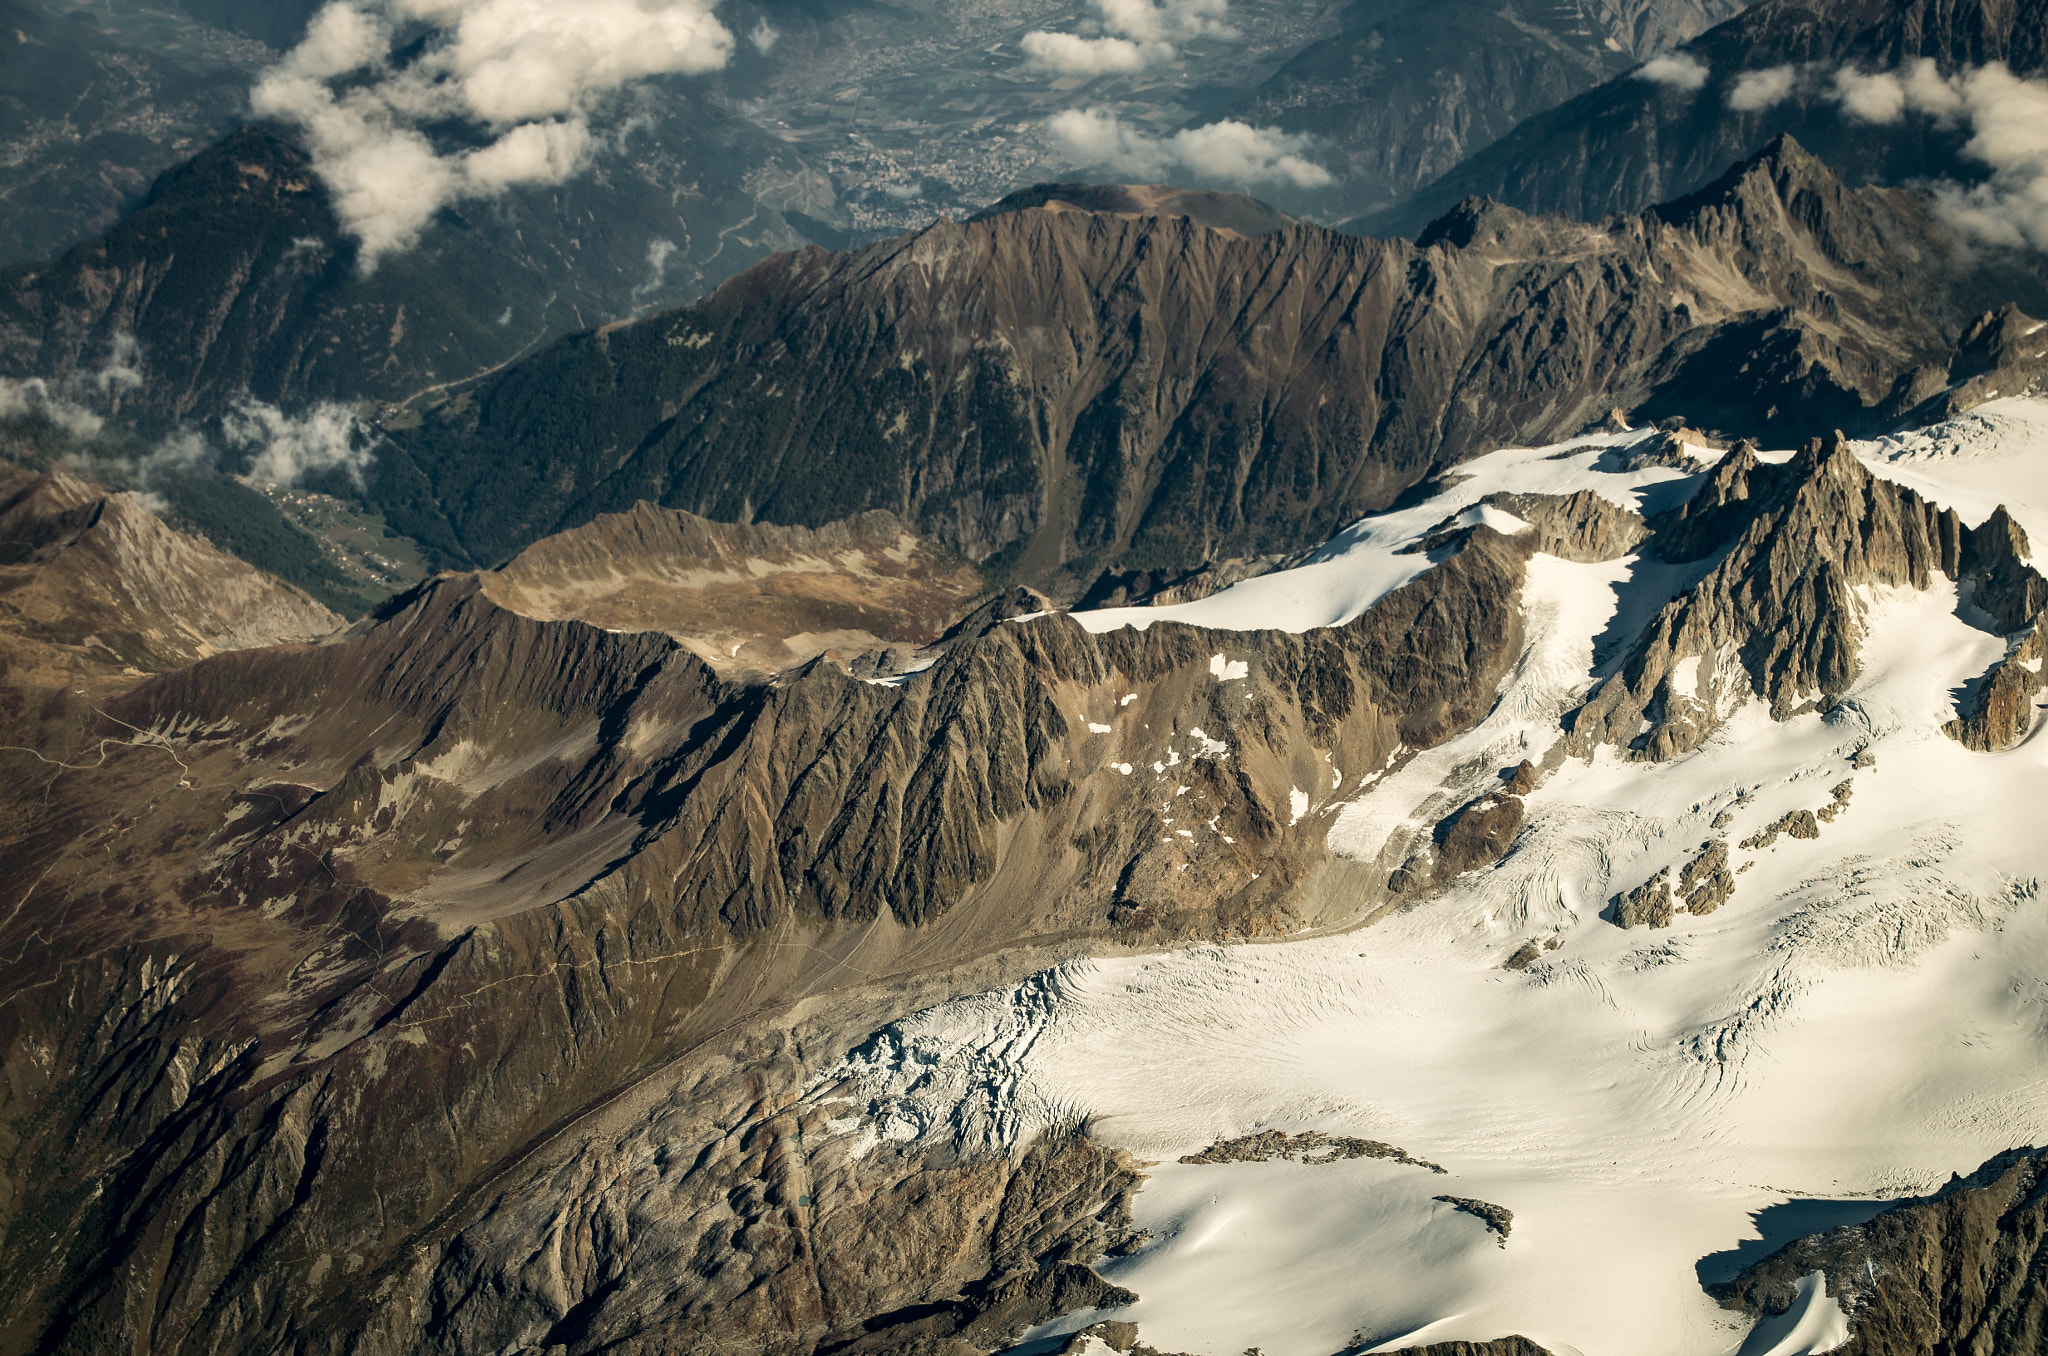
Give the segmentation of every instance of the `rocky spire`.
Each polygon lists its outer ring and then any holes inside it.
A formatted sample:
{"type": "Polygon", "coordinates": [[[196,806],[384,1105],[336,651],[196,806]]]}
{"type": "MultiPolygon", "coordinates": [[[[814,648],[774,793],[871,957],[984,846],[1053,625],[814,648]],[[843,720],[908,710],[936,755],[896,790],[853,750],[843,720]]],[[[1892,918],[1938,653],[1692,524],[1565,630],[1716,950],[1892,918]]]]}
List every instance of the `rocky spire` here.
{"type": "Polygon", "coordinates": [[[1775,719],[1834,702],[1855,677],[1862,618],[1853,589],[1864,584],[1929,588],[1934,572],[1960,577],[1963,528],[1953,512],[1933,506],[1912,491],[1870,475],[1839,432],[1827,440],[1814,439],[1782,467],[1764,463],[1746,443],[1728,455],[1658,537],[1657,548],[1675,561],[1715,561],[1699,582],[1664,607],[1638,640],[1620,670],[1600,685],[1574,719],[1569,748],[1581,757],[1607,742],[1646,758],[1667,758],[1694,748],[1716,724],[1752,694],[1768,702],[1775,719]]]}

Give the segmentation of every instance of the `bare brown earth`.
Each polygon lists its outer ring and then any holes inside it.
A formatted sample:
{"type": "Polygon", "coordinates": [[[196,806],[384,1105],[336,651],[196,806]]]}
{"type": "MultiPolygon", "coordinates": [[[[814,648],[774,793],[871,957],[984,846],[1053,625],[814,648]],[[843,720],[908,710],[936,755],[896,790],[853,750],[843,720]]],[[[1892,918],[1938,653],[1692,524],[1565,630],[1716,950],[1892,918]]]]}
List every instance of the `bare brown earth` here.
{"type": "Polygon", "coordinates": [[[541,620],[580,620],[610,631],[663,631],[720,672],[773,674],[827,652],[846,659],[884,651],[899,669],[916,650],[938,640],[987,590],[988,584],[972,566],[912,534],[894,515],[879,510],[813,529],[717,523],[643,502],[625,513],[601,515],[585,526],[542,540],[482,578],[487,597],[513,611],[541,620]]]}
{"type": "Polygon", "coordinates": [[[181,666],[216,653],[321,637],[339,628],[342,620],[299,591],[190,535],[172,530],[134,494],[114,494],[81,475],[59,470],[41,474],[0,462],[0,629],[18,663],[27,658],[71,668],[74,661],[136,673],[181,666]]]}
{"type": "Polygon", "coordinates": [[[814,249],[768,259],[693,306],[574,337],[394,425],[372,489],[393,521],[453,559],[495,562],[542,536],[645,499],[719,520],[817,525],[880,508],[986,570],[1059,599],[1151,591],[1207,567],[1301,549],[1478,452],[1569,437],[1615,408],[1787,440],[1894,419],[1948,389],[1955,344],[1994,305],[2048,294],[1985,256],[1960,256],[1924,197],[1891,189],[1850,190],[1794,142],[1782,140],[1684,203],[1590,224],[1467,202],[1414,241],[1362,240],[1297,223],[1251,238],[1185,217],[1031,206],[834,254],[814,249]]]}

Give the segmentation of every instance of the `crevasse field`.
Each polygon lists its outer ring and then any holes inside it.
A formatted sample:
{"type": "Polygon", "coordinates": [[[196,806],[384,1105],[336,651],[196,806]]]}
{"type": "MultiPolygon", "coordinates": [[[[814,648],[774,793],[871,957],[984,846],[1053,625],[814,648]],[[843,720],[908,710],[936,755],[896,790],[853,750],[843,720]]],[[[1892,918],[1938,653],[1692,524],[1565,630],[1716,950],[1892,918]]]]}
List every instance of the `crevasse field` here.
{"type": "MultiPolygon", "coordinates": [[[[1128,1311],[1072,1315],[1037,1336],[1057,1336],[1109,1316],[1137,1321],[1144,1341],[1168,1351],[1293,1356],[1520,1333],[1559,1354],[1825,1352],[1847,1335],[1841,1309],[1811,1277],[1792,1312],[1754,1332],[1701,1291],[1795,1235],[1868,1216],[1887,1199],[1929,1191],[2000,1150],[2048,1138],[2048,746],[2037,733],[2006,753],[1975,754],[1941,734],[1960,688],[2005,653],[2002,641],[1961,621],[1955,587],[1938,574],[1930,592],[1865,590],[1860,677],[1839,707],[1777,724],[1754,699],[1695,753],[1664,764],[1569,759],[1529,797],[1523,833],[1510,855],[1415,908],[1351,933],[1073,964],[899,1022],[843,1067],[869,1099],[842,1132],[896,1140],[943,1134],[1014,1147],[1047,1125],[1085,1121],[1092,1135],[1155,1163],[1136,1207],[1150,1244],[1099,1269],[1142,1296],[1128,1311]],[[1739,879],[1725,907],[1662,930],[1623,930],[1601,916],[1609,898],[1689,859],[1710,836],[1726,836],[1739,879]],[[1266,1127],[1372,1137],[1444,1166],[1447,1175],[1383,1160],[1182,1165],[1179,1156],[1266,1127]],[[1821,809],[1846,779],[1854,797],[1817,840],[1734,846],[1791,809],[1821,809]],[[1514,1212],[1506,1241],[1438,1195],[1478,1198],[1514,1212]],[[1502,960],[1530,937],[1556,944],[1519,972],[1502,960]]],[[[1462,769],[1540,760],[1604,666],[1618,663],[1641,622],[1703,571],[1630,558],[1591,566],[1536,556],[1526,584],[1527,649],[1492,715],[1469,735],[1385,769],[1334,767],[1331,786],[1297,791],[1297,812],[1322,817],[1336,852],[1365,860],[1442,813],[1462,769]]],[[[1187,605],[1079,615],[1094,630],[1170,617],[1214,628],[1308,628],[1347,621],[1429,563],[1395,550],[1490,492],[1590,489],[1648,513],[1682,501],[1697,481],[1669,468],[1603,473],[1602,456],[1635,434],[1482,458],[1436,500],[1355,525],[1305,564],[1187,605]]],[[[2008,399],[1924,432],[1857,446],[1864,463],[1978,524],[2003,502],[2037,543],[2048,542],[2048,403],[2008,399]]],[[[1522,525],[1497,510],[1468,507],[1505,532],[1522,525]]]]}

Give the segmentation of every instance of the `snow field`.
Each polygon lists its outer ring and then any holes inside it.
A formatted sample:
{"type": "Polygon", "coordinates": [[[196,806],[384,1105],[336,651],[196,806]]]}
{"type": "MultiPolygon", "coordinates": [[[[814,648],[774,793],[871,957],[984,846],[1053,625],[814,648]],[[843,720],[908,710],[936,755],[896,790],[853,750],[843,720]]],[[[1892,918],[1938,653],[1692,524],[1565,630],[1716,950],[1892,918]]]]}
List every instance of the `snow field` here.
{"type": "MultiPolygon", "coordinates": [[[[866,1101],[847,1134],[1013,1150],[1046,1126],[1085,1122],[1092,1136],[1156,1162],[1135,1207],[1148,1244],[1099,1268],[1141,1297],[1125,1312],[1068,1316],[1040,1336],[1120,1316],[1161,1350],[1294,1356],[1521,1333],[1562,1356],[1820,1353],[1846,1338],[1843,1310],[1813,1277],[1791,1312],[1752,1331],[1702,1292],[1695,1264],[1752,1236],[1752,1215],[1787,1198],[1889,1197],[1928,1191],[2000,1150],[2048,1137],[2048,832],[2048,739],[1976,755],[1940,734],[1959,688],[2005,652],[2003,642],[1961,621],[1953,584],[1865,592],[1860,678],[1831,712],[1777,723],[1752,699],[1691,755],[1663,764],[1567,759],[1527,798],[1527,823],[1511,854],[1417,907],[1350,935],[1075,963],[896,1023],[838,1069],[866,1101]],[[1712,838],[1726,841],[1737,887],[1724,907],[1664,930],[1620,929],[1605,917],[1611,897],[1686,863],[1712,838]],[[1182,1165],[1179,1156],[1268,1127],[1373,1137],[1445,1166],[1447,1176],[1383,1160],[1182,1165]],[[1846,781],[1851,797],[1815,839],[1738,846],[1791,809],[1822,810],[1846,781]],[[1478,1219],[1434,1198],[1473,1197],[1514,1211],[1505,1245],[1478,1219]],[[1501,962],[1529,939],[1555,944],[1519,972],[1501,962]]],[[[1536,556],[1524,592],[1528,646],[1492,713],[1469,734],[1352,785],[1329,824],[1331,850],[1389,869],[1428,826],[1524,756],[1541,763],[1568,711],[1656,606],[1699,574],[1638,560],[1582,565],[1536,556]]],[[[1093,630],[1164,615],[1205,625],[1325,625],[1345,620],[1428,563],[1395,550],[1493,490],[1599,491],[1624,503],[1681,498],[1691,483],[1664,467],[1615,475],[1596,469],[1613,439],[1484,457],[1444,497],[1355,526],[1305,566],[1177,607],[1080,615],[1093,630]]],[[[2048,534],[2048,404],[2002,400],[1956,425],[1857,449],[1868,465],[1979,522],[1998,501],[2048,534]]]]}

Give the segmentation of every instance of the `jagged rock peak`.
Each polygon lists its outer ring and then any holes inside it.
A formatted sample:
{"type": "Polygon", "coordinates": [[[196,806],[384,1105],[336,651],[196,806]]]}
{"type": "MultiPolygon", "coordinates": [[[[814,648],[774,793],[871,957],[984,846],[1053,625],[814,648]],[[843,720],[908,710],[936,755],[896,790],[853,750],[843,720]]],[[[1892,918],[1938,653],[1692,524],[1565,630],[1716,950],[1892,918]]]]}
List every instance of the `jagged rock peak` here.
{"type": "Polygon", "coordinates": [[[1854,588],[1862,584],[1929,588],[1934,570],[1961,579],[1964,530],[1954,512],[1931,505],[1914,492],[1871,475],[1840,434],[1812,441],[1782,467],[1764,463],[1746,444],[1727,455],[1669,526],[1672,557],[1688,561],[1726,552],[1698,584],[1665,606],[1639,639],[1620,671],[1604,681],[1574,719],[1570,748],[1585,757],[1600,743],[1612,743],[1650,759],[1669,757],[1696,748],[1710,730],[1752,694],[1767,700],[1776,719],[1833,701],[1855,677],[1861,624],[1854,588]]]}
{"type": "Polygon", "coordinates": [[[1416,238],[1418,249],[1437,244],[1445,244],[1460,249],[1500,243],[1527,219],[1526,214],[1487,198],[1468,198],[1428,225],[1416,238]]]}
{"type": "Polygon", "coordinates": [[[2009,640],[2008,654],[1968,690],[1962,713],[1944,729],[1974,750],[2002,749],[2029,728],[2044,644],[2040,622],[2048,612],[2048,580],[2024,562],[2030,549],[2024,531],[2002,506],[1974,529],[1911,490],[1872,474],[1840,433],[1810,441],[1783,464],[1766,463],[1745,440],[1705,474],[1689,499],[1657,524],[1650,550],[1672,563],[1715,561],[1698,583],[1667,604],[1639,637],[1620,670],[1603,681],[1573,719],[1569,747],[1582,756],[1608,742],[1641,757],[1666,758],[1694,749],[1710,730],[1751,695],[1767,700],[1776,719],[1832,703],[1856,677],[1862,606],[1853,590],[1869,584],[1927,590],[1938,572],[1958,584],[1966,615],[2009,640]]]}

